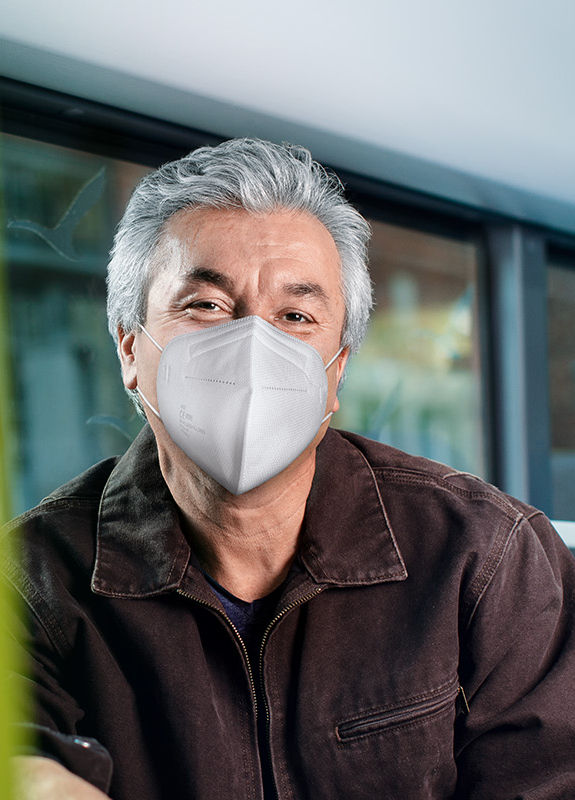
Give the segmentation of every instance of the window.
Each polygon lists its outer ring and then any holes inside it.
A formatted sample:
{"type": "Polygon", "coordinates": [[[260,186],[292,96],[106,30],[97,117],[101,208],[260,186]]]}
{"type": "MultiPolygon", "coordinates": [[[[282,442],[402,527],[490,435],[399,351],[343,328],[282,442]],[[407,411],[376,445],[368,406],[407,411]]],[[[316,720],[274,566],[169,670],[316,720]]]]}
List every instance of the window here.
{"type": "MultiPolygon", "coordinates": [[[[370,220],[373,228],[370,261],[378,301],[362,351],[351,359],[333,424],[482,476],[561,519],[575,520],[572,486],[575,480],[575,354],[571,329],[575,311],[575,253],[573,237],[393,186],[356,175],[343,175],[352,200],[370,220]],[[548,360],[550,368],[551,455],[546,427],[537,424],[549,417],[547,392],[537,392],[546,363],[541,331],[545,328],[544,276],[548,266],[548,360]],[[571,256],[544,258],[549,243],[571,249],[571,256]],[[553,479],[553,507],[548,500],[549,468],[553,479]]],[[[218,143],[218,137],[16,83],[0,81],[4,103],[0,158],[3,193],[3,260],[0,264],[0,300],[7,313],[0,313],[0,348],[2,373],[0,448],[7,449],[6,426],[10,420],[8,487],[0,483],[0,504],[11,494],[11,513],[20,512],[99,459],[123,452],[142,424],[123,389],[118,362],[105,320],[105,270],[113,233],[133,186],[147,170],[201,145],[218,143]]]]}
{"type": "Polygon", "coordinates": [[[122,452],[142,424],[124,391],[113,343],[107,331],[105,308],[105,271],[114,228],[138,179],[147,171],[146,167],[9,135],[3,135],[1,155],[5,221],[4,254],[5,281],[8,291],[7,330],[10,344],[12,400],[10,411],[14,433],[10,467],[13,514],[32,506],[58,486],[102,458],[122,452]]]}
{"type": "Polygon", "coordinates": [[[553,516],[557,519],[575,521],[575,343],[573,334],[575,319],[575,255],[570,259],[557,259],[550,262],[548,270],[548,344],[551,434],[551,463],[553,516]]]}
{"type": "MultiPolygon", "coordinates": [[[[13,513],[29,508],[61,484],[100,459],[123,452],[142,424],[123,390],[118,362],[105,319],[105,270],[114,228],[136,183],[148,167],[11,135],[4,135],[2,153],[6,229],[5,264],[9,294],[9,325],[13,394],[12,415],[15,432],[12,477],[13,513]]],[[[365,346],[351,362],[334,424],[475,473],[486,474],[481,417],[477,305],[478,248],[474,242],[372,220],[371,268],[378,301],[365,346]]]]}
{"type": "Polygon", "coordinates": [[[334,425],[354,431],[404,450],[444,462],[462,470],[482,475],[487,473],[481,403],[481,368],[477,306],[479,247],[473,240],[458,239],[372,220],[373,236],[370,251],[370,265],[377,303],[363,349],[350,361],[347,377],[340,395],[341,409],[334,417],[334,425]]]}

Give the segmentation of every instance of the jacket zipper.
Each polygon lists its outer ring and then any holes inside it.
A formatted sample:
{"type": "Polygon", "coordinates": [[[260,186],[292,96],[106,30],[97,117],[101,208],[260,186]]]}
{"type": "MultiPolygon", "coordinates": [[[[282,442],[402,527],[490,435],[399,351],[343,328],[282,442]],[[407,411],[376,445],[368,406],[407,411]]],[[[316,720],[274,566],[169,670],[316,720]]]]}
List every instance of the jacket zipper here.
{"type": "Polygon", "coordinates": [[[462,685],[459,683],[458,690],[458,699],[460,699],[461,705],[461,713],[468,714],[470,713],[470,709],[467,698],[466,694],[462,685]]]}
{"type": "MultiPolygon", "coordinates": [[[[320,587],[309,594],[289,604],[271,620],[264,632],[260,648],[259,663],[259,671],[260,687],[266,715],[266,729],[268,733],[268,752],[265,757],[270,757],[270,768],[273,776],[273,769],[271,763],[271,750],[269,743],[270,710],[265,691],[265,684],[263,674],[263,660],[265,644],[269,634],[276,623],[290,611],[306,602],[322,592],[324,587],[320,587]]],[[[241,635],[234,624],[224,612],[207,602],[178,588],[177,593],[201,605],[210,609],[220,616],[235,634],[242,648],[248,672],[254,712],[257,721],[259,713],[256,685],[247,649],[241,635]]],[[[275,796],[279,797],[274,777],[275,796]]]]}
{"type": "Polygon", "coordinates": [[[414,721],[422,717],[439,711],[450,704],[452,700],[460,694],[461,688],[459,684],[452,683],[432,698],[428,698],[397,709],[368,715],[360,719],[339,724],[336,729],[337,736],[342,741],[378,732],[408,722],[414,721]]]}
{"type": "Polygon", "coordinates": [[[205,601],[182,590],[178,589],[177,593],[201,605],[210,609],[220,616],[224,621],[234,632],[241,646],[248,672],[253,707],[256,721],[258,717],[258,705],[255,681],[247,649],[245,644],[237,628],[225,613],[216,607],[205,601]]]}
{"type": "Polygon", "coordinates": [[[315,590],[311,593],[289,604],[284,608],[270,622],[264,632],[260,648],[259,661],[259,670],[260,684],[266,712],[266,722],[269,727],[270,717],[269,705],[267,702],[265,691],[265,686],[263,674],[263,660],[265,644],[269,634],[277,622],[290,611],[308,601],[323,591],[323,587],[315,590]]]}
{"type": "Polygon", "coordinates": [[[286,614],[295,608],[307,602],[322,592],[325,587],[319,587],[309,594],[287,605],[273,618],[265,629],[260,647],[259,660],[259,676],[261,696],[264,704],[265,711],[266,737],[268,746],[266,756],[269,760],[269,768],[272,776],[276,799],[279,798],[271,761],[271,751],[269,735],[270,721],[270,710],[266,695],[265,686],[263,664],[265,644],[272,629],[286,614]]]}

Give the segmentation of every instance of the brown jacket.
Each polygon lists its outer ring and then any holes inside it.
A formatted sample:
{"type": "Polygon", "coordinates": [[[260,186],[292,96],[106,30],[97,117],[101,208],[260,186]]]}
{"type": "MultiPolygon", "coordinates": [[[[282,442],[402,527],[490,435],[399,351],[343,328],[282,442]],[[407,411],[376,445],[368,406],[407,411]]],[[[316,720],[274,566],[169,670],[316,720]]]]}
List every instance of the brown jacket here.
{"type": "Polygon", "coordinates": [[[120,800],[259,800],[262,795],[257,743],[257,715],[264,715],[277,794],[280,800],[419,800],[445,798],[493,800],[543,800],[575,798],[575,656],[574,637],[575,561],[541,513],[504,495],[478,479],[351,434],[329,431],[319,449],[316,473],[305,516],[297,571],[288,578],[260,652],[260,664],[249,665],[244,646],[200,572],[193,566],[175,506],[160,473],[153,437],[147,427],[122,459],[104,461],[58,491],[7,529],[9,540],[20,530],[25,545],[21,565],[6,568],[30,609],[28,629],[19,636],[30,657],[40,748],[120,800]]]}

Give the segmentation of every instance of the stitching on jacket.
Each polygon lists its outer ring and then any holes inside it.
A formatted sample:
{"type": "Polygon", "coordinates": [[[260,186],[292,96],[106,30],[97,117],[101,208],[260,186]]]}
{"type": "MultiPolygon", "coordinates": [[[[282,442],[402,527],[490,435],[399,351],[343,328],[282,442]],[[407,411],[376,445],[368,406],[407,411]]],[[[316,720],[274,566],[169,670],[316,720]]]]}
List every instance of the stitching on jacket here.
{"type": "Polygon", "coordinates": [[[44,500],[38,505],[28,510],[17,517],[4,524],[1,528],[1,534],[2,538],[11,532],[19,528],[22,524],[34,519],[38,516],[44,514],[52,509],[56,510],[64,508],[84,508],[97,505],[98,498],[93,496],[91,497],[66,497],[53,500],[44,500]]]}
{"type": "Polygon", "coordinates": [[[475,602],[472,596],[469,602],[464,603],[468,606],[472,605],[465,629],[468,630],[472,622],[478,607],[484,595],[499,567],[502,562],[512,540],[517,531],[525,519],[522,515],[518,515],[512,527],[507,532],[501,524],[495,538],[495,542],[488,555],[483,567],[473,581],[468,590],[471,595],[476,592],[475,602]]]}
{"type": "MultiPolygon", "coordinates": [[[[179,545],[174,556],[170,570],[165,583],[170,583],[172,579],[172,576],[180,559],[181,555],[188,547],[187,541],[184,539],[179,545]]],[[[183,567],[182,574],[187,565],[187,564],[183,567]]],[[[181,580],[182,575],[180,575],[181,580]]]]}
{"type": "Polygon", "coordinates": [[[305,566],[306,560],[310,562],[312,566],[312,572],[315,572],[324,582],[328,581],[328,577],[321,565],[317,555],[314,549],[310,544],[307,544],[304,553],[302,548],[301,559],[305,566]]]}
{"type": "Polygon", "coordinates": [[[337,723],[335,727],[339,748],[347,748],[366,738],[418,726],[425,723],[434,717],[449,711],[458,693],[459,680],[457,675],[436,689],[407,698],[397,703],[372,708],[337,723]],[[374,727],[370,730],[342,736],[340,732],[341,727],[349,724],[362,723],[370,724],[370,719],[375,715],[392,713],[396,711],[408,710],[414,704],[427,701],[432,702],[437,698],[441,704],[438,708],[426,709],[422,714],[415,717],[408,717],[404,720],[391,725],[384,722],[380,724],[373,722],[374,727]]]}
{"type": "Polygon", "coordinates": [[[390,467],[374,467],[375,471],[388,474],[381,476],[384,478],[390,475],[398,481],[407,484],[423,484],[452,492],[462,497],[477,499],[484,499],[491,502],[507,515],[509,519],[514,520],[519,512],[502,496],[494,489],[490,489],[479,491],[474,491],[456,486],[444,480],[444,476],[429,476],[419,472],[413,472],[390,467]]]}
{"type": "Polygon", "coordinates": [[[367,716],[382,712],[392,711],[417,702],[433,698],[450,688],[457,686],[459,678],[455,673],[453,676],[431,690],[421,692],[403,698],[399,701],[387,704],[368,707],[357,713],[351,717],[346,717],[345,719],[337,724],[360,721],[367,716]]]}
{"type": "MultiPolygon", "coordinates": [[[[92,581],[91,586],[95,593],[102,594],[107,597],[119,599],[137,599],[155,597],[165,594],[169,590],[163,585],[156,589],[145,591],[128,590],[127,592],[120,592],[112,591],[107,588],[105,583],[92,581]]],[[[173,591],[173,586],[169,588],[173,591]]]]}
{"type": "Polygon", "coordinates": [[[16,592],[22,597],[25,603],[36,618],[52,644],[61,657],[66,657],[71,647],[58,621],[47,602],[25,574],[15,564],[7,564],[5,574],[16,592]]]}
{"type": "Polygon", "coordinates": [[[355,735],[345,739],[341,739],[336,732],[336,747],[340,750],[347,750],[356,746],[360,746],[361,742],[374,736],[383,736],[381,735],[393,736],[411,729],[424,726],[436,717],[449,713],[452,708],[451,702],[447,701],[446,704],[425,714],[417,718],[396,724],[392,726],[384,726],[380,729],[355,735]]]}
{"type": "Polygon", "coordinates": [[[381,511],[395,551],[405,574],[407,574],[407,570],[395,538],[381,495],[378,482],[373,468],[362,451],[357,448],[357,451],[363,459],[369,470],[377,495],[381,511]]]}
{"type": "MultiPolygon", "coordinates": [[[[401,469],[380,466],[377,471],[387,474],[381,477],[392,476],[396,481],[409,485],[424,484],[470,499],[485,500],[498,508],[504,515],[485,560],[462,599],[463,608],[467,609],[468,617],[463,630],[468,630],[481,600],[485,593],[505,555],[513,536],[522,523],[528,521],[527,517],[494,489],[490,489],[474,491],[456,486],[445,481],[445,476],[433,476],[401,469]]],[[[529,519],[542,513],[534,509],[529,519]]],[[[449,473],[449,475],[459,475],[462,473],[449,473]]]]}
{"type": "Polygon", "coordinates": [[[469,477],[478,481],[485,483],[480,477],[470,472],[460,471],[452,471],[442,476],[442,480],[447,480],[451,478],[464,477],[469,477]]]}
{"type": "MultiPolygon", "coordinates": [[[[99,498],[96,525],[96,542],[94,560],[94,564],[90,584],[93,591],[102,586],[102,581],[97,579],[101,557],[101,535],[100,528],[103,509],[104,498],[106,497],[107,490],[114,470],[112,470],[109,475],[103,487],[99,498]]],[[[123,595],[113,595],[119,597],[123,595]]]]}

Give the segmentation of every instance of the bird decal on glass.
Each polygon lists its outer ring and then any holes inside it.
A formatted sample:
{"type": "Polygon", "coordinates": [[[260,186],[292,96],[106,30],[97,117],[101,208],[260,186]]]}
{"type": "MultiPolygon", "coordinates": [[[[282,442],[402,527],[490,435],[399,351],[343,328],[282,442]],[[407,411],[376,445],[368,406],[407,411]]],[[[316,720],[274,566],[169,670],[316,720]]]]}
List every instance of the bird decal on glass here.
{"type": "Polygon", "coordinates": [[[97,202],[101,197],[105,183],[105,167],[102,167],[79,191],[55,227],[50,228],[29,220],[12,220],[8,222],[8,228],[30,231],[44,240],[48,245],[65,258],[72,261],[80,259],[73,244],[73,236],[77,225],[97,202]]]}

